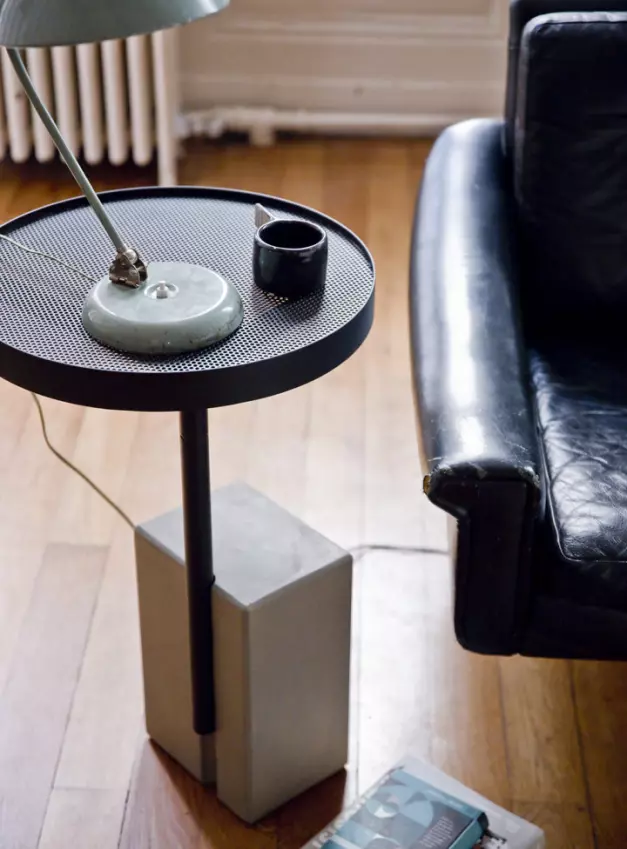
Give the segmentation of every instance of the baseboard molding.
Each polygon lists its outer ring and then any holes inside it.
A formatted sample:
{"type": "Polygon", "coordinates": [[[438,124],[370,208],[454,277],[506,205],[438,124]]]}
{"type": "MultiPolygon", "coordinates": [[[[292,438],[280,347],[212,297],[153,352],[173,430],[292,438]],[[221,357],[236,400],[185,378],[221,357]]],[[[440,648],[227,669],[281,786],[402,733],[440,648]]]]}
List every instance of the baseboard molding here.
{"type": "Polygon", "coordinates": [[[225,107],[184,112],[177,120],[177,136],[183,140],[192,137],[205,137],[216,139],[228,132],[244,133],[249,135],[252,144],[263,146],[272,144],[279,132],[334,135],[432,137],[451,124],[474,116],[452,113],[411,115],[399,113],[340,112],[249,107],[225,107]]]}

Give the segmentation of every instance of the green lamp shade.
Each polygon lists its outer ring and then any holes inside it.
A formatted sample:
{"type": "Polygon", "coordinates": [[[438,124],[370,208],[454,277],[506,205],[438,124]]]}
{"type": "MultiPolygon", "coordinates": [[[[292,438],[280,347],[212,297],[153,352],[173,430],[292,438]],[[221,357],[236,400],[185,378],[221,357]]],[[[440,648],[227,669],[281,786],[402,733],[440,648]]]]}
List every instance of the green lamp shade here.
{"type": "Polygon", "coordinates": [[[148,33],[191,22],[220,11],[229,5],[230,0],[0,0],[0,45],[18,48],[81,44],[133,36],[148,33]]]}

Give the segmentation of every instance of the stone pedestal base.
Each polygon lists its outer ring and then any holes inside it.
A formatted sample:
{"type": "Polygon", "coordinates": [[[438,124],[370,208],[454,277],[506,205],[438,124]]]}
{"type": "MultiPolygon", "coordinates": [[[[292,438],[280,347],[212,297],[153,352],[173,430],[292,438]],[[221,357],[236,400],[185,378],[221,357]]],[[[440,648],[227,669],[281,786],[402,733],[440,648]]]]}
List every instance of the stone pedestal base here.
{"type": "Polygon", "coordinates": [[[149,736],[202,783],[217,783],[218,798],[250,824],[345,766],[348,748],[352,559],[349,554],[252,489],[238,483],[213,494],[212,506],[216,584],[213,595],[215,654],[215,688],[218,728],[216,734],[203,738],[193,732],[189,643],[182,512],[177,510],[141,525],[135,532],[147,726],[149,736]]]}

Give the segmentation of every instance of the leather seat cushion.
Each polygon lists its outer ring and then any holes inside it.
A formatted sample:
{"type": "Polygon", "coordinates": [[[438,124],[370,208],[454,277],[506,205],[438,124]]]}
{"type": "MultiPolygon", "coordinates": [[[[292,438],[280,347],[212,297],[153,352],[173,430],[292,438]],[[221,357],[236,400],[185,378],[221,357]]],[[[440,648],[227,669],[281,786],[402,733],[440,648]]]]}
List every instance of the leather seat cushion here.
{"type": "Polygon", "coordinates": [[[598,343],[588,351],[582,349],[581,339],[571,344],[560,342],[532,347],[530,354],[530,370],[547,479],[547,497],[546,522],[555,545],[555,554],[543,576],[549,592],[587,604],[627,610],[627,353],[623,347],[615,350],[598,343]]]}

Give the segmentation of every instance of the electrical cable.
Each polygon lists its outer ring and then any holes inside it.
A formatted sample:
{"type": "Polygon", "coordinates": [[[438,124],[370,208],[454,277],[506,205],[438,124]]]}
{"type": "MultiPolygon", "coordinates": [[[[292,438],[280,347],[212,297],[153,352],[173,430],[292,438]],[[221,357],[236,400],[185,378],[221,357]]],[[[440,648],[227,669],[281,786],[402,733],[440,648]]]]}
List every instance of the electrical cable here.
{"type": "Polygon", "coordinates": [[[350,552],[357,561],[367,554],[380,552],[383,553],[416,554],[444,556],[448,556],[449,552],[447,549],[429,547],[427,546],[409,546],[390,544],[363,544],[350,549],[350,552]]]}
{"type": "MultiPolygon", "coordinates": [[[[47,447],[56,458],[79,477],[118,514],[131,530],[135,530],[136,526],[131,517],[84,472],[58,450],[50,441],[44,412],[39,398],[35,393],[31,393],[38,412],[43,439],[47,447]]],[[[382,544],[365,544],[354,547],[349,551],[357,561],[368,553],[383,552],[407,554],[418,554],[446,556],[450,553],[445,549],[441,549],[424,546],[405,546],[380,543],[382,544]]],[[[96,278],[58,257],[43,251],[29,247],[5,235],[0,234],[1,239],[28,253],[48,259],[94,283],[99,282],[96,278]]]]}
{"type": "Polygon", "coordinates": [[[23,251],[52,261],[58,264],[68,270],[72,271],[87,280],[93,283],[99,283],[98,279],[93,276],[70,264],[64,260],[56,256],[40,250],[29,247],[6,235],[0,234],[0,239],[9,243],[23,251]]]}
{"type": "Polygon", "coordinates": [[[43,438],[46,445],[55,457],[67,467],[76,474],[96,492],[120,517],[133,531],[136,527],[135,524],[126,512],[97,485],[90,477],[67,458],[52,444],[49,438],[45,416],[40,400],[35,393],[30,393],[33,399],[38,411],[43,438]]]}
{"type": "MultiPolygon", "coordinates": [[[[61,453],[51,442],[49,438],[45,416],[40,400],[35,393],[31,394],[38,411],[43,438],[47,447],[57,459],[77,475],[113,509],[132,531],[137,527],[130,516],[83,471],[61,453]]],[[[446,556],[449,552],[444,549],[420,546],[406,546],[386,544],[363,544],[353,548],[349,551],[357,561],[369,553],[382,552],[409,554],[420,554],[446,556]]]]}

